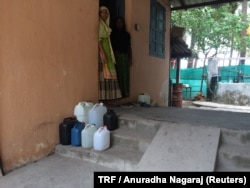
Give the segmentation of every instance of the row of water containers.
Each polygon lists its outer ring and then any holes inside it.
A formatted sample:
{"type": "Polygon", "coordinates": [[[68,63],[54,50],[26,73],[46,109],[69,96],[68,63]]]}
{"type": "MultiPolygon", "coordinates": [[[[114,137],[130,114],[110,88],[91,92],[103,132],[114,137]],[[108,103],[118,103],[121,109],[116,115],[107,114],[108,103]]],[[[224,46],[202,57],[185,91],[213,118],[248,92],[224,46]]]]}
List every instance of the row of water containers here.
{"type": "Polygon", "coordinates": [[[81,146],[85,148],[92,148],[92,147],[96,150],[104,150],[110,147],[110,131],[116,129],[118,126],[118,122],[117,117],[115,113],[112,109],[108,109],[101,103],[97,103],[94,105],[90,102],[79,102],[74,109],[74,116],[76,117],[71,117],[65,118],[59,127],[59,132],[60,142],[62,145],[66,145],[81,146]]]}

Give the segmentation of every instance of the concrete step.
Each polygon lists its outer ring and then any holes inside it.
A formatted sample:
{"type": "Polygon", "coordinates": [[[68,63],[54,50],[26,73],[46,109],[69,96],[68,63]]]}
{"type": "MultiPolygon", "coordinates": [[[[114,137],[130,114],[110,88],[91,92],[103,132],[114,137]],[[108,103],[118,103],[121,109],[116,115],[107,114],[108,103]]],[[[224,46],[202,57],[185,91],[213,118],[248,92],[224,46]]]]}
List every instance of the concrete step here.
{"type": "Polygon", "coordinates": [[[250,171],[250,152],[249,148],[241,145],[221,145],[218,152],[217,160],[216,171],[250,171]]]}
{"type": "Polygon", "coordinates": [[[155,134],[157,130],[158,130],[160,126],[160,122],[159,121],[151,120],[140,118],[136,116],[134,117],[131,115],[123,114],[125,115],[120,115],[118,120],[119,128],[121,128],[133,130],[136,132],[140,132],[142,131],[155,134]]]}
{"type": "Polygon", "coordinates": [[[60,155],[67,157],[84,160],[90,162],[98,164],[106,167],[124,171],[129,171],[137,168],[137,165],[141,158],[143,154],[147,149],[156,133],[159,128],[160,124],[155,121],[146,121],[142,119],[138,120],[134,119],[128,119],[125,117],[119,117],[119,126],[117,130],[110,131],[110,140],[111,138],[110,148],[104,151],[97,151],[92,148],[90,149],[82,148],[84,147],[67,146],[59,144],[56,147],[55,152],[60,155]]]}
{"type": "Polygon", "coordinates": [[[122,146],[129,149],[142,152],[145,152],[149,145],[155,134],[155,132],[145,129],[138,130],[138,129],[133,130],[122,127],[111,132],[111,144],[113,145],[117,145],[122,146]]]}
{"type": "Polygon", "coordinates": [[[97,151],[92,148],[88,149],[81,147],[76,147],[69,145],[67,146],[59,144],[55,147],[55,153],[65,157],[82,160],[93,163],[110,168],[123,171],[130,171],[136,168],[139,161],[143,153],[138,151],[134,151],[118,146],[112,146],[106,150],[102,151],[97,151]]]}
{"type": "Polygon", "coordinates": [[[250,147],[250,131],[243,130],[245,131],[239,130],[223,129],[221,129],[221,138],[220,143],[223,144],[230,144],[230,145],[234,144],[238,145],[242,145],[250,147]]]}
{"type": "Polygon", "coordinates": [[[249,171],[250,169],[250,149],[249,151],[250,143],[250,131],[243,131],[226,129],[222,129],[221,131],[221,135],[220,144],[218,150],[217,162],[216,167],[216,171],[249,171]]]}

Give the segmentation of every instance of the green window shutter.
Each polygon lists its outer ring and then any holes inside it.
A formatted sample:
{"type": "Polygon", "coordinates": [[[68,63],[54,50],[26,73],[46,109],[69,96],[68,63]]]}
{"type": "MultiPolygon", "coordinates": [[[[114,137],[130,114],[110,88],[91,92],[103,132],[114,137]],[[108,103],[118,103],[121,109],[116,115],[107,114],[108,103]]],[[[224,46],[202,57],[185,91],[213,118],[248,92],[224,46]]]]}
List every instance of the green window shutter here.
{"type": "Polygon", "coordinates": [[[166,11],[165,7],[164,7],[159,3],[155,0],[151,0],[150,15],[150,33],[149,38],[150,36],[149,45],[149,54],[156,57],[163,58],[165,57],[165,35],[166,11]]]}

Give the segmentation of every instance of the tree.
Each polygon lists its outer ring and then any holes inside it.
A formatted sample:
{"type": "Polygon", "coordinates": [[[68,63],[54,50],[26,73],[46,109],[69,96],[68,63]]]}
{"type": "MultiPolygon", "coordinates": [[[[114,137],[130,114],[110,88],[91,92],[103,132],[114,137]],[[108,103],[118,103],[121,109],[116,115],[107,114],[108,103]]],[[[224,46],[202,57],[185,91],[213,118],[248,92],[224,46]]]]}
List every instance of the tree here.
{"type": "Polygon", "coordinates": [[[216,53],[212,56],[216,56],[220,49],[227,48],[235,49],[239,51],[244,51],[242,47],[246,46],[248,49],[250,45],[249,40],[249,36],[242,36],[241,32],[244,28],[246,29],[249,24],[249,19],[246,14],[234,14],[238,7],[238,3],[230,3],[232,4],[227,4],[218,8],[214,8],[208,7],[201,8],[191,9],[187,11],[175,11],[171,13],[172,19],[172,23],[176,26],[185,27],[187,31],[191,34],[191,49],[198,54],[200,52],[202,52],[206,58],[210,51],[214,49],[216,53]],[[242,21],[242,17],[246,18],[242,21]]]}
{"type": "MultiPolygon", "coordinates": [[[[240,53],[240,57],[241,57],[239,64],[245,64],[245,59],[244,59],[246,56],[246,45],[247,45],[245,40],[244,39],[246,35],[247,27],[248,26],[244,27],[242,31],[241,36],[243,40],[242,41],[242,49],[240,53]]],[[[247,18],[246,16],[247,14],[247,0],[243,0],[242,5],[242,22],[246,22],[247,18]]]]}

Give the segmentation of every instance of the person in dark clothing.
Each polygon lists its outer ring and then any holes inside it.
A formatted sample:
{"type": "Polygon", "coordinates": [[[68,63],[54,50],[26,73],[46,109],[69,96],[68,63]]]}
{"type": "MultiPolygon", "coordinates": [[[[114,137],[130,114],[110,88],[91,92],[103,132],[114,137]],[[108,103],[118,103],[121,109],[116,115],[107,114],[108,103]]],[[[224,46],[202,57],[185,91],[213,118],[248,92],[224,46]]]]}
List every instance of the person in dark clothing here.
{"type": "Polygon", "coordinates": [[[130,68],[132,64],[132,55],[131,42],[131,38],[130,33],[126,31],[125,21],[122,16],[121,18],[120,16],[115,19],[115,22],[113,30],[112,28],[111,37],[111,41],[116,61],[116,65],[115,63],[117,74],[117,78],[118,82],[122,95],[122,97],[129,97],[130,93],[130,68]]]}

